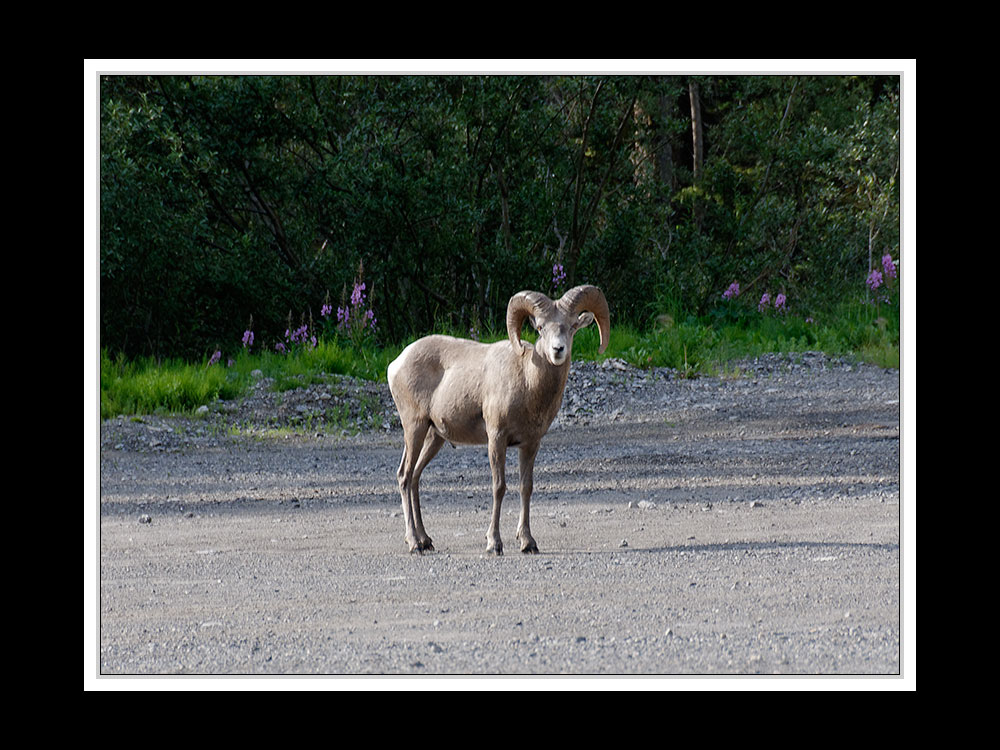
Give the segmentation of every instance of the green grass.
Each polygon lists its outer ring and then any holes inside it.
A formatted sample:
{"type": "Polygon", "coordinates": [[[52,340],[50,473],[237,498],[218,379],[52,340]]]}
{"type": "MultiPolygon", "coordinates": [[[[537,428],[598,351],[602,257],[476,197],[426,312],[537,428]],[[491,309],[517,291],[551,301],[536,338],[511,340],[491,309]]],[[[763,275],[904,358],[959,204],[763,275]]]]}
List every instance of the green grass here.
{"type": "Polygon", "coordinates": [[[191,363],[178,360],[161,360],[143,359],[130,361],[111,357],[107,351],[101,351],[101,417],[159,413],[191,414],[199,407],[220,399],[233,399],[245,392],[254,379],[252,372],[259,370],[263,376],[274,378],[274,390],[281,391],[321,382],[325,374],[343,374],[375,381],[384,380],[386,368],[403,347],[392,347],[355,351],[335,342],[321,342],[313,349],[301,349],[289,355],[267,352],[256,354],[239,353],[231,366],[225,364],[191,363]]]}
{"type": "Polygon", "coordinates": [[[373,381],[385,381],[387,366],[398,354],[402,347],[388,347],[381,349],[366,347],[354,349],[342,343],[321,341],[314,349],[302,348],[288,355],[269,352],[241,357],[234,366],[249,377],[251,370],[259,369],[264,375],[275,379],[275,389],[280,391],[305,386],[322,381],[324,373],[346,375],[373,381]]]}
{"type": "Polygon", "coordinates": [[[105,418],[119,414],[137,414],[191,412],[201,406],[219,398],[230,399],[241,393],[245,385],[236,374],[217,366],[195,365],[176,360],[158,362],[146,359],[128,362],[121,358],[112,359],[107,352],[101,351],[101,417],[105,418]]]}
{"type": "MultiPolygon", "coordinates": [[[[619,357],[638,367],[670,367],[689,375],[717,373],[730,360],[758,356],[768,353],[792,353],[808,351],[822,351],[831,356],[840,356],[889,368],[899,368],[899,316],[894,308],[877,309],[861,301],[844,304],[828,313],[806,318],[790,315],[761,315],[747,312],[696,318],[689,316],[679,320],[669,315],[660,315],[650,330],[642,331],[619,326],[614,328],[606,357],[619,357]]],[[[579,333],[574,348],[574,358],[588,358],[596,355],[597,335],[593,330],[579,333]]]]}
{"type": "MultiPolygon", "coordinates": [[[[762,316],[747,312],[715,314],[701,318],[661,315],[647,331],[627,326],[613,326],[609,346],[603,355],[598,355],[599,335],[595,325],[577,333],[572,356],[577,360],[620,358],[637,367],[670,367],[689,377],[719,373],[729,360],[771,353],[819,351],[891,368],[900,367],[898,308],[875,308],[858,300],[809,319],[792,316],[762,316]]],[[[287,355],[270,352],[238,355],[232,365],[184,362],[177,360],[122,360],[101,351],[101,417],[158,413],[192,414],[198,407],[220,399],[232,399],[245,392],[254,379],[255,369],[274,380],[275,391],[287,390],[321,382],[326,374],[344,374],[375,381],[384,381],[387,367],[404,345],[353,348],[340,342],[321,342],[313,349],[302,349],[287,355]]],[[[483,336],[485,342],[506,339],[505,332],[483,336]]],[[[533,340],[527,330],[525,340],[533,340]]]]}

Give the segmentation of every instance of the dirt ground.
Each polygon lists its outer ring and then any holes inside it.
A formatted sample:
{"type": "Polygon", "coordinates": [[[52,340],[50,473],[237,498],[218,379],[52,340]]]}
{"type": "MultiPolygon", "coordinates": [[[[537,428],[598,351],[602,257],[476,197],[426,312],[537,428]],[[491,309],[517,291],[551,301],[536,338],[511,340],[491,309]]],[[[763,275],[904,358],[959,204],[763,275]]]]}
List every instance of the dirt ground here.
{"type": "MultiPolygon", "coordinates": [[[[256,432],[215,421],[110,420],[101,426],[96,613],[99,676],[180,675],[319,675],[600,676],[780,675],[903,676],[901,531],[907,519],[901,497],[900,373],[815,357],[745,361],[722,377],[687,380],[621,365],[575,364],[561,414],[543,443],[536,465],[531,527],[541,554],[517,553],[517,455],[511,451],[503,516],[507,555],[485,554],[490,498],[486,448],[445,448],[423,474],[423,516],[436,551],[419,556],[407,553],[395,473],[403,443],[390,409],[357,435],[308,426],[256,432]]],[[[341,390],[314,398],[343,398],[341,390]]]]}

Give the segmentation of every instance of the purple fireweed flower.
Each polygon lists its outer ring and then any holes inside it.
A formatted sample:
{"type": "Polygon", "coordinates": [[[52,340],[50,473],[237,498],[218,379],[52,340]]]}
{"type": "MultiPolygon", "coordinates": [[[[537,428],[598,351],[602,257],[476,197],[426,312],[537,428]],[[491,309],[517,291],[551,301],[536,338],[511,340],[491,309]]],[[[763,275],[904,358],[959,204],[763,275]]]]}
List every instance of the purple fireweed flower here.
{"type": "Polygon", "coordinates": [[[739,296],[740,292],[739,282],[733,282],[722,295],[724,299],[730,300],[735,298],[739,296]]]}
{"type": "Polygon", "coordinates": [[[883,279],[882,273],[876,269],[873,269],[867,278],[866,283],[870,290],[874,291],[881,286],[883,279]]]}
{"type": "Polygon", "coordinates": [[[286,348],[284,344],[281,342],[277,342],[275,345],[275,350],[283,354],[286,352],[286,348]]]}
{"type": "Polygon", "coordinates": [[[769,293],[765,292],[762,296],[758,305],[759,312],[764,312],[768,307],[770,303],[770,297],[769,293]]]}
{"type": "Polygon", "coordinates": [[[254,341],[254,335],[252,330],[246,330],[243,335],[242,339],[242,343],[245,349],[251,347],[254,341]]]}
{"type": "Polygon", "coordinates": [[[565,281],[566,275],[562,264],[557,263],[553,265],[552,271],[553,275],[552,281],[553,285],[557,287],[565,281]]]}
{"type": "Polygon", "coordinates": [[[337,307],[337,318],[338,326],[344,326],[348,322],[349,316],[349,309],[345,308],[337,307]]]}
{"type": "Polygon", "coordinates": [[[213,365],[220,361],[221,357],[221,350],[216,350],[213,354],[208,362],[208,365],[213,365]]]}
{"type": "Polygon", "coordinates": [[[786,307],[786,297],[783,293],[779,293],[775,299],[775,309],[781,311],[785,311],[786,307]]]}
{"type": "Polygon", "coordinates": [[[303,325],[289,334],[286,330],[286,337],[293,343],[304,342],[307,337],[307,332],[308,326],[303,325]]]}
{"type": "Polygon", "coordinates": [[[321,310],[321,316],[326,317],[330,315],[332,311],[332,306],[328,303],[323,303],[321,310]]]}
{"type": "Polygon", "coordinates": [[[364,301],[364,291],[366,287],[365,283],[355,283],[355,285],[351,297],[351,304],[355,307],[360,306],[364,301]]]}
{"type": "Polygon", "coordinates": [[[888,278],[896,278],[897,274],[896,266],[890,254],[885,254],[882,259],[882,263],[885,275],[888,278]]]}

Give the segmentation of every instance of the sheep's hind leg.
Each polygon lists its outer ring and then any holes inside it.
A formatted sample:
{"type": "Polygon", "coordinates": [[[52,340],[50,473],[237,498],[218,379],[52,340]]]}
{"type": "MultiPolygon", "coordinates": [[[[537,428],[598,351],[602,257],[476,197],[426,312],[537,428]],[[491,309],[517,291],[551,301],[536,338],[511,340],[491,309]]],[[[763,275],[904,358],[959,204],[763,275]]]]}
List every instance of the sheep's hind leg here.
{"type": "Polygon", "coordinates": [[[421,550],[433,550],[432,541],[425,531],[422,521],[419,497],[419,481],[423,470],[443,446],[444,440],[432,427],[428,432],[413,471],[411,487],[411,505],[414,531],[421,550]]]}
{"type": "Polygon", "coordinates": [[[432,542],[423,527],[419,506],[419,494],[418,485],[420,474],[423,468],[440,446],[439,444],[428,456],[428,446],[433,445],[434,441],[428,434],[429,422],[407,432],[404,438],[405,442],[403,454],[397,474],[405,521],[405,539],[411,552],[422,552],[426,550],[433,550],[432,542]]]}

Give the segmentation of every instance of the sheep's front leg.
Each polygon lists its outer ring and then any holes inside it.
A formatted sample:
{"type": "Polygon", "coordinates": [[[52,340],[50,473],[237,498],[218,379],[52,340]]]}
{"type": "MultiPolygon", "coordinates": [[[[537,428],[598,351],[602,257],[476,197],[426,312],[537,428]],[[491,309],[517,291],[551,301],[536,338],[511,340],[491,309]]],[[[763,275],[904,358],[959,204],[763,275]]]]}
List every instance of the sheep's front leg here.
{"type": "Polygon", "coordinates": [[[538,547],[530,532],[529,513],[530,500],[533,488],[533,468],[539,445],[525,444],[520,447],[519,458],[520,489],[521,499],[521,508],[517,532],[517,536],[521,543],[521,552],[538,554],[538,547]]]}
{"type": "Polygon", "coordinates": [[[489,439],[488,447],[492,478],[493,505],[490,525],[486,536],[487,542],[487,552],[492,552],[499,556],[503,555],[503,546],[500,533],[500,519],[502,500],[506,490],[505,476],[506,446],[505,440],[491,435],[489,439]]]}

